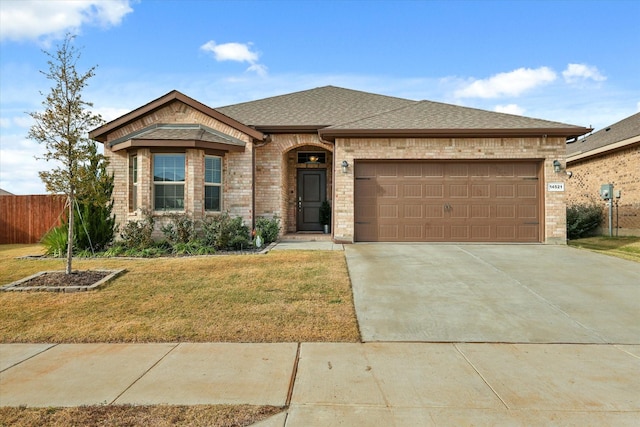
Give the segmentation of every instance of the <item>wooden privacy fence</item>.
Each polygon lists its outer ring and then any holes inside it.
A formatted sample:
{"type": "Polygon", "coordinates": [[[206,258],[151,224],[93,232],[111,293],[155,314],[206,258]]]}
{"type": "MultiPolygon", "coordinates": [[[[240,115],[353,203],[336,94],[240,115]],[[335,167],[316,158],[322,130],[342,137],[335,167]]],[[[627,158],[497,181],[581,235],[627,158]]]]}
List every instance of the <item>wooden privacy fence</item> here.
{"type": "Polygon", "coordinates": [[[66,212],[65,208],[66,196],[62,195],[9,195],[0,197],[0,244],[33,243],[39,242],[46,232],[55,226],[59,225],[61,219],[66,212]]]}

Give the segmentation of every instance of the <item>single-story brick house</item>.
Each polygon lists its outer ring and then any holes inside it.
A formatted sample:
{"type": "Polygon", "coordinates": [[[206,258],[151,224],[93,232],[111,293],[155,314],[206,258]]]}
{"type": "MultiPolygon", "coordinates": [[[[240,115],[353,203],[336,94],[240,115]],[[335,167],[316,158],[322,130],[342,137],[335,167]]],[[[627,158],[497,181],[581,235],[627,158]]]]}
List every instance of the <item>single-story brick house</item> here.
{"type": "Polygon", "coordinates": [[[139,219],[141,207],[153,211],[161,221],[165,212],[185,212],[197,219],[223,212],[242,217],[249,226],[260,216],[279,216],[285,233],[311,232],[323,230],[319,220],[319,204],[328,199],[332,208],[331,231],[334,242],[527,242],[560,243],[566,242],[565,193],[560,190],[568,175],[554,171],[554,160],[564,165],[566,140],[586,134],[590,129],[573,125],[434,102],[411,100],[329,86],[213,109],[175,90],[90,132],[90,137],[102,143],[115,176],[114,209],[118,222],[139,219]]]}
{"type": "MultiPolygon", "coordinates": [[[[618,235],[631,235],[640,236],[640,113],[636,113],[612,125],[579,139],[573,140],[567,144],[567,167],[574,175],[567,183],[567,204],[586,204],[595,202],[605,207],[605,202],[600,197],[599,192],[602,184],[614,184],[614,194],[620,191],[620,198],[615,198],[612,224],[618,235]]],[[[605,210],[606,217],[601,231],[608,233],[608,209],[605,210]]]]}

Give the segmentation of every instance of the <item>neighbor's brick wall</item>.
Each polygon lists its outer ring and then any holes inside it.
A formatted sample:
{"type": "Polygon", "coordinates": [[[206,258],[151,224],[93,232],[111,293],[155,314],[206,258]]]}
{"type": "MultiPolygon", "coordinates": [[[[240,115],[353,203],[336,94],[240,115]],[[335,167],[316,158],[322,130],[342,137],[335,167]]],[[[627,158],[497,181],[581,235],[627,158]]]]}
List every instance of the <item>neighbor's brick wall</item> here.
{"type": "Polygon", "coordinates": [[[572,178],[567,181],[567,204],[586,204],[594,202],[602,206],[605,213],[605,219],[602,225],[602,233],[608,234],[608,210],[605,206],[605,202],[600,199],[599,193],[601,184],[613,183],[614,190],[621,190],[622,196],[618,202],[618,224],[616,224],[616,212],[614,207],[613,216],[613,227],[617,229],[618,235],[633,235],[640,236],[640,144],[635,144],[626,148],[594,157],[569,163],[567,167],[573,174],[572,178]]]}
{"type": "Polygon", "coordinates": [[[357,160],[372,159],[409,159],[476,160],[511,159],[544,160],[543,182],[541,186],[544,190],[542,197],[544,201],[544,216],[543,242],[562,244],[566,243],[566,216],[564,192],[546,192],[546,182],[566,182],[566,174],[554,174],[552,162],[558,158],[564,165],[565,151],[565,138],[547,138],[416,138],[398,139],[378,138],[374,139],[350,138],[336,140],[334,156],[335,199],[334,204],[334,240],[352,242],[354,237],[354,164],[357,160]],[[346,159],[350,166],[347,174],[340,173],[340,163],[346,159]]]}
{"type": "Polygon", "coordinates": [[[327,198],[331,200],[332,183],[331,164],[332,159],[331,152],[333,145],[320,141],[318,134],[273,134],[269,143],[256,148],[256,216],[272,217],[277,215],[281,220],[281,234],[296,232],[297,200],[297,170],[301,168],[327,168],[327,198]],[[297,163],[297,155],[298,151],[326,151],[326,165],[301,165],[297,163]]]}
{"type": "MultiPolygon", "coordinates": [[[[226,153],[223,157],[222,210],[228,212],[232,217],[241,216],[246,224],[251,226],[253,221],[252,202],[252,167],[253,145],[251,137],[192,108],[180,102],[176,101],[161,109],[109,134],[105,143],[104,154],[109,160],[109,170],[114,173],[113,210],[119,225],[131,220],[142,219],[141,209],[153,210],[153,195],[152,160],[154,151],[147,148],[135,148],[128,150],[112,151],[108,143],[154,124],[201,124],[220,131],[246,142],[245,152],[226,153]],[[134,153],[138,156],[138,211],[129,208],[129,156],[134,153]]],[[[207,215],[214,215],[204,211],[204,163],[205,151],[201,149],[184,149],[174,151],[185,153],[185,212],[192,214],[195,219],[201,219],[207,215]]],[[[166,214],[157,212],[155,237],[161,237],[160,227],[167,222],[166,214]]]]}

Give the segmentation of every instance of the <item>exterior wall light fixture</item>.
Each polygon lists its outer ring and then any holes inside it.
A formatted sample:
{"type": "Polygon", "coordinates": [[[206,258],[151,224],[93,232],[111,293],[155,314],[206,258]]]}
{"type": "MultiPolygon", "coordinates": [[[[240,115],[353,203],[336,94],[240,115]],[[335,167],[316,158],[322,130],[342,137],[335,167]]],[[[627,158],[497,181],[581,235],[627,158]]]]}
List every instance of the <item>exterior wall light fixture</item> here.
{"type": "Polygon", "coordinates": [[[348,168],[349,164],[346,160],[343,160],[341,164],[342,173],[346,173],[345,174],[348,172],[348,168]]]}
{"type": "MultiPolygon", "coordinates": [[[[562,167],[561,163],[557,159],[553,161],[553,165],[554,171],[556,174],[561,173],[563,168],[562,167]]],[[[565,170],[565,174],[570,178],[572,177],[573,173],[570,171],[565,170]]]]}

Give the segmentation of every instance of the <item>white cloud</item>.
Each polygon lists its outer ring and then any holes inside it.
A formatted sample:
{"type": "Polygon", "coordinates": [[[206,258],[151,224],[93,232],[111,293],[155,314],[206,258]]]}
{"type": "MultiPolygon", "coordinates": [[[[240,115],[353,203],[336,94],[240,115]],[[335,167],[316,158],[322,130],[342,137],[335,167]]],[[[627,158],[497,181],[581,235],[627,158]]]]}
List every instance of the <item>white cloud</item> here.
{"type": "Polygon", "coordinates": [[[600,73],[596,66],[590,66],[586,64],[568,64],[567,68],[562,73],[564,78],[567,83],[576,83],[586,81],[584,80],[602,81],[606,80],[606,77],[600,73]]]}
{"type": "Polygon", "coordinates": [[[541,67],[536,69],[526,68],[520,68],[510,72],[500,73],[486,79],[480,80],[476,80],[455,92],[454,96],[458,98],[495,98],[503,96],[518,96],[525,92],[538,86],[544,85],[553,82],[556,78],[556,73],[548,67],[541,67]]]}
{"type": "Polygon", "coordinates": [[[214,58],[219,62],[226,61],[245,62],[251,64],[246,70],[255,72],[261,76],[265,76],[267,73],[267,68],[265,65],[258,63],[259,55],[257,52],[251,50],[251,43],[245,44],[233,42],[221,44],[217,44],[212,39],[200,47],[200,49],[206,52],[210,52],[214,54],[214,58]]]}
{"type": "Polygon", "coordinates": [[[525,111],[524,108],[521,107],[516,104],[508,104],[504,105],[496,105],[494,109],[494,111],[501,113],[504,113],[518,115],[523,115],[525,111]]]}
{"type": "Polygon", "coordinates": [[[130,5],[130,0],[77,0],[73,1],[63,0],[25,0],[21,1],[0,1],[0,40],[42,40],[46,43],[52,39],[59,38],[67,32],[78,32],[83,25],[95,25],[104,27],[120,25],[124,16],[133,11],[130,5]]]}

